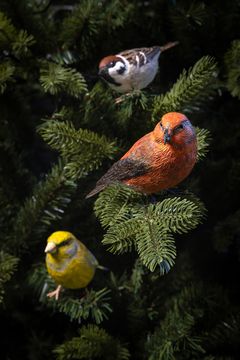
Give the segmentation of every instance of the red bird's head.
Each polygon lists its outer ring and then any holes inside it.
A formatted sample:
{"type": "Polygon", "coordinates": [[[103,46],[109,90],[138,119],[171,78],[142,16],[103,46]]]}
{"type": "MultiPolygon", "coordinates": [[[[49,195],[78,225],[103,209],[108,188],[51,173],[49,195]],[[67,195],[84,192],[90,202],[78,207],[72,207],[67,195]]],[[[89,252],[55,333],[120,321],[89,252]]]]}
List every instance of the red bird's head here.
{"type": "Polygon", "coordinates": [[[195,131],[191,123],[187,117],[183,114],[175,112],[171,112],[164,115],[161,120],[156,126],[153,131],[154,138],[158,142],[164,143],[165,145],[169,144],[178,148],[181,148],[193,142],[197,143],[196,142],[196,136],[195,131]]]}

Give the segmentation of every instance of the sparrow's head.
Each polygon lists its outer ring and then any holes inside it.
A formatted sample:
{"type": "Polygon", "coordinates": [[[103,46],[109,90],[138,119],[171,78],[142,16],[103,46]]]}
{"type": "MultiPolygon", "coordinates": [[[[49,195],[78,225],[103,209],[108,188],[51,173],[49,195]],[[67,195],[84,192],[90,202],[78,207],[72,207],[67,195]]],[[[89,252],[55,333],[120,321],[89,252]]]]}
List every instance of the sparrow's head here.
{"type": "Polygon", "coordinates": [[[61,259],[66,258],[72,257],[76,252],[77,250],[77,243],[78,243],[76,238],[72,233],[65,231],[56,231],[49,236],[47,240],[47,245],[45,249],[45,253],[48,255],[49,254],[55,258],[61,259]]]}
{"type": "Polygon", "coordinates": [[[115,55],[111,55],[102,59],[99,65],[99,76],[103,78],[107,82],[117,86],[120,86],[122,77],[126,71],[127,70],[126,65],[124,61],[120,56],[115,55]]]}
{"type": "Polygon", "coordinates": [[[189,120],[184,114],[175,112],[171,112],[164,115],[159,123],[158,123],[153,131],[156,142],[157,141],[165,144],[169,144],[178,148],[184,147],[186,145],[196,141],[196,136],[194,128],[189,120]]]}

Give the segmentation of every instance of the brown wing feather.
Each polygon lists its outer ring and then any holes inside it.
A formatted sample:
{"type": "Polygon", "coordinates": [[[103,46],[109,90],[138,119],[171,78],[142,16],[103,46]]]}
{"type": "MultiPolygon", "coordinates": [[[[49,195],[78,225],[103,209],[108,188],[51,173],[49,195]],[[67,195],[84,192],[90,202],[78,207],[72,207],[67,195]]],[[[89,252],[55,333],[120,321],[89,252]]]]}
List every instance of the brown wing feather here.
{"type": "Polygon", "coordinates": [[[98,193],[108,186],[108,185],[132,178],[137,177],[146,173],[149,168],[145,163],[138,160],[136,160],[129,158],[124,158],[126,159],[121,159],[112,165],[112,167],[107,171],[105,175],[102,176],[96,184],[96,186],[85,198],[89,198],[98,193]]]}
{"type": "Polygon", "coordinates": [[[174,47],[180,43],[176,41],[174,42],[169,42],[162,46],[156,46],[145,48],[147,47],[137,48],[133,49],[124,51],[118,54],[122,56],[123,56],[128,60],[130,64],[135,64],[137,63],[136,56],[140,57],[139,58],[139,64],[140,66],[144,65],[153,58],[162,52],[174,47]]]}
{"type": "Polygon", "coordinates": [[[154,47],[144,48],[137,48],[129,50],[124,51],[118,54],[125,57],[131,64],[136,63],[136,56],[138,56],[140,60],[140,64],[142,62],[146,63],[147,62],[157,55],[161,50],[159,46],[152,46],[154,47]],[[144,57],[141,53],[145,54],[146,60],[146,62],[144,57]]]}

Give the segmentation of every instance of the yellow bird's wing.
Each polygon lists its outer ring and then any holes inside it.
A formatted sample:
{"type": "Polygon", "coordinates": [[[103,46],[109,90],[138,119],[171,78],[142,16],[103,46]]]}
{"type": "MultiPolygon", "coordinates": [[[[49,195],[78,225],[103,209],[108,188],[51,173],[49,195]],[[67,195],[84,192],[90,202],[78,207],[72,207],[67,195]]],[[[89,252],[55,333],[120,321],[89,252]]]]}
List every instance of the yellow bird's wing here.
{"type": "Polygon", "coordinates": [[[91,251],[89,251],[85,245],[79,241],[80,245],[78,252],[82,259],[87,262],[90,267],[92,267],[96,268],[98,266],[98,262],[94,255],[93,255],[91,251]]]}

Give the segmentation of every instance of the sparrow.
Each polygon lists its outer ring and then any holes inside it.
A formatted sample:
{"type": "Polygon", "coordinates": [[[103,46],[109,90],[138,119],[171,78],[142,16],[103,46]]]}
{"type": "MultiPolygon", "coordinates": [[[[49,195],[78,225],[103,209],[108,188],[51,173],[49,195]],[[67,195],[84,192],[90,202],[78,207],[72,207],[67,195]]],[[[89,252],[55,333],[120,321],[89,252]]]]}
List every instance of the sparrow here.
{"type": "Polygon", "coordinates": [[[145,194],[150,194],[165,190],[175,186],[185,179],[190,173],[193,168],[197,158],[197,140],[194,128],[189,120],[183,113],[171,112],[164,115],[155,127],[153,131],[140,138],[127,152],[120,160],[113,164],[106,174],[101,177],[96,186],[86,197],[86,199],[98,193],[110,185],[116,183],[122,183],[131,187],[135,190],[145,194]]]}
{"type": "Polygon", "coordinates": [[[156,75],[158,70],[158,61],[160,54],[166,50],[175,46],[180,42],[176,41],[174,42],[170,42],[162,46],[155,46],[147,48],[138,48],[124,51],[114,55],[110,55],[102,59],[99,64],[99,76],[107,82],[111,88],[120,93],[128,93],[134,90],[140,90],[145,88],[152,82],[156,75]]]}

